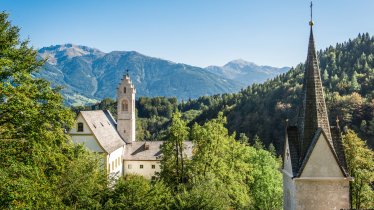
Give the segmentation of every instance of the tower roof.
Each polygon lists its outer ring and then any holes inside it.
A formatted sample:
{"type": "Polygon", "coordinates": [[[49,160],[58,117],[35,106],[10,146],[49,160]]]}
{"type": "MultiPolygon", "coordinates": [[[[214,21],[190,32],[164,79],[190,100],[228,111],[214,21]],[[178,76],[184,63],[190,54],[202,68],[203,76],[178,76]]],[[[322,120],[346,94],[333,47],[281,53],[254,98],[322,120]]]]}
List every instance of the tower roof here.
{"type": "Polygon", "coordinates": [[[314,23],[312,20],[312,2],[311,4],[311,19],[309,23],[310,27],[310,33],[308,50],[306,62],[304,68],[303,95],[303,101],[299,110],[298,125],[296,126],[289,126],[286,131],[286,140],[289,144],[289,155],[291,159],[292,167],[292,172],[295,177],[300,176],[311,155],[320,136],[322,136],[329,142],[329,147],[343,172],[344,176],[348,176],[345,163],[344,152],[342,144],[342,140],[339,129],[333,128],[330,127],[324,95],[320,73],[319,64],[315,47],[313,29],[314,23]]]}
{"type": "Polygon", "coordinates": [[[301,110],[303,117],[302,121],[301,136],[302,143],[301,154],[305,155],[312,141],[314,135],[318,128],[321,128],[325,133],[327,137],[330,142],[332,141],[327,111],[322,84],[320,73],[319,64],[316,53],[313,32],[313,24],[310,24],[310,34],[308,50],[307,59],[305,67],[304,78],[304,96],[303,105],[301,110]]]}

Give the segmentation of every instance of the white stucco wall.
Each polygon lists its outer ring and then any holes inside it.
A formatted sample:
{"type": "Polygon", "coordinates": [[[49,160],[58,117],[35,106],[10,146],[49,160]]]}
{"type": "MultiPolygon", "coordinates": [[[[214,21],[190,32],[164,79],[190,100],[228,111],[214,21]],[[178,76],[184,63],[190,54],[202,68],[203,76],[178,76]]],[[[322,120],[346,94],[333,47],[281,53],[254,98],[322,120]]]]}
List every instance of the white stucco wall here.
{"type": "Polygon", "coordinates": [[[124,149],[124,147],[120,147],[122,148],[117,149],[107,156],[107,167],[109,174],[113,175],[117,174],[117,176],[123,176],[123,162],[122,157],[124,149]]]}
{"type": "Polygon", "coordinates": [[[290,210],[291,209],[295,209],[295,202],[294,198],[295,190],[294,182],[292,178],[293,176],[291,159],[290,154],[288,139],[286,137],[285,144],[284,158],[283,173],[283,197],[284,209],[290,210]]]}
{"type": "Polygon", "coordinates": [[[125,160],[124,163],[124,174],[134,174],[141,175],[148,179],[151,179],[153,175],[154,176],[156,172],[160,172],[160,161],[152,160],[139,161],[135,161],[125,160]],[[152,169],[152,165],[155,165],[155,169],[152,169]],[[143,165],[143,167],[141,170],[140,165],[143,165]],[[129,166],[129,165],[131,165],[130,169],[129,166]]]}
{"type": "Polygon", "coordinates": [[[290,174],[294,173],[292,171],[292,165],[291,161],[290,152],[289,148],[288,139],[286,139],[285,144],[286,144],[285,146],[284,161],[284,165],[283,169],[290,174]]]}
{"type": "Polygon", "coordinates": [[[89,150],[95,152],[104,152],[93,135],[71,135],[72,140],[74,144],[82,144],[89,150]]]}
{"type": "Polygon", "coordinates": [[[283,204],[285,210],[294,210],[295,208],[295,188],[294,181],[291,176],[290,177],[288,173],[283,173],[283,204]]]}
{"type": "MultiPolygon", "coordinates": [[[[284,209],[297,210],[305,210],[314,209],[318,210],[341,209],[349,209],[349,178],[345,178],[340,168],[328,143],[323,135],[321,135],[318,140],[300,177],[298,178],[292,178],[292,174],[288,172],[291,168],[286,158],[283,171],[284,209]]],[[[288,148],[287,141],[286,143],[286,152],[288,148]]]]}
{"type": "Polygon", "coordinates": [[[69,132],[70,135],[74,144],[84,144],[85,147],[89,150],[94,152],[98,152],[100,153],[104,152],[103,150],[98,143],[92,132],[83,118],[81,114],[79,114],[76,121],[75,125],[73,126],[69,132]],[[83,123],[83,132],[79,132],[77,131],[78,123],[83,123]]]}
{"type": "Polygon", "coordinates": [[[79,114],[76,120],[76,122],[74,126],[70,129],[69,133],[72,134],[92,134],[92,132],[89,128],[87,124],[83,118],[81,114],[79,114]],[[79,122],[83,123],[83,132],[77,132],[78,123],[81,123],[79,122]]]}
{"type": "Polygon", "coordinates": [[[311,209],[320,210],[327,210],[332,209],[336,210],[343,209],[349,209],[349,181],[344,179],[336,180],[309,180],[295,179],[295,203],[296,209],[305,210],[311,209]]]}
{"type": "Polygon", "coordinates": [[[300,177],[344,177],[344,176],[335,157],[334,156],[333,152],[329,146],[327,141],[324,136],[325,135],[320,135],[320,136],[304,169],[300,177]]]}

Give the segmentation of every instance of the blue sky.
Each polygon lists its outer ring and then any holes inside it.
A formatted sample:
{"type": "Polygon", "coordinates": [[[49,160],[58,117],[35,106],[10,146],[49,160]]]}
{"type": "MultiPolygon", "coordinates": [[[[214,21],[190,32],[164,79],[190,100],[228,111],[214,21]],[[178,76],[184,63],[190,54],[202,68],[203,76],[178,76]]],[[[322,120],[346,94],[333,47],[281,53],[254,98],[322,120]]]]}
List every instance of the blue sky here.
{"type": "MultiPolygon", "coordinates": [[[[0,0],[0,10],[9,12],[13,24],[21,27],[21,34],[23,38],[29,37],[33,46],[37,48],[58,44],[69,43],[84,45],[97,48],[105,52],[116,50],[134,50],[146,55],[203,67],[210,65],[223,65],[231,60],[240,58],[263,65],[284,66],[294,66],[306,59],[307,42],[309,33],[309,1],[304,0],[156,0],[35,0],[0,0]]],[[[374,36],[374,0],[314,0],[315,36],[316,44],[319,49],[356,37],[358,33],[367,32],[374,36]]]]}

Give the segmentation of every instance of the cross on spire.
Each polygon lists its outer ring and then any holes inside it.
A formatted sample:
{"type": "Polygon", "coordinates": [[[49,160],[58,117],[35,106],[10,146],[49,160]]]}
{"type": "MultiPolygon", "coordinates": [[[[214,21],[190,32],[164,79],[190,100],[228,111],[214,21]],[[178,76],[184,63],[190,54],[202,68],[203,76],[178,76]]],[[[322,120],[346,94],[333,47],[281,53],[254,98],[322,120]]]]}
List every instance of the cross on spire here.
{"type": "Polygon", "coordinates": [[[312,0],[310,4],[311,12],[311,20],[313,20],[313,5],[312,0]]]}
{"type": "Polygon", "coordinates": [[[310,20],[309,25],[312,27],[314,25],[313,18],[313,4],[311,0],[310,7],[310,20]]]}
{"type": "Polygon", "coordinates": [[[129,69],[126,69],[127,74],[125,75],[129,76],[129,69]]]}

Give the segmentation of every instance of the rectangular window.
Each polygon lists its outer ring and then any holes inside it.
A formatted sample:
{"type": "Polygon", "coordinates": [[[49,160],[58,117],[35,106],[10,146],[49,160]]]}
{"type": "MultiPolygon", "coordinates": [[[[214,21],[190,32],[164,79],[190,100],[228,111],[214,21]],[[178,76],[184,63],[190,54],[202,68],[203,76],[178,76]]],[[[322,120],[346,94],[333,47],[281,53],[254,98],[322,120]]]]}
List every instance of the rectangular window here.
{"type": "Polygon", "coordinates": [[[130,164],[128,164],[128,169],[132,169],[132,165],[130,164]]]}
{"type": "Polygon", "coordinates": [[[155,176],[152,176],[151,179],[152,180],[154,181],[156,178],[155,176]]]}
{"type": "Polygon", "coordinates": [[[143,165],[140,165],[140,169],[143,169],[143,165]]]}
{"type": "Polygon", "coordinates": [[[155,165],[152,165],[152,169],[155,169],[155,165]]]}
{"type": "Polygon", "coordinates": [[[79,122],[77,128],[77,132],[83,132],[83,123],[79,122]]]}
{"type": "Polygon", "coordinates": [[[114,170],[114,161],[112,161],[112,170],[114,170]]]}

